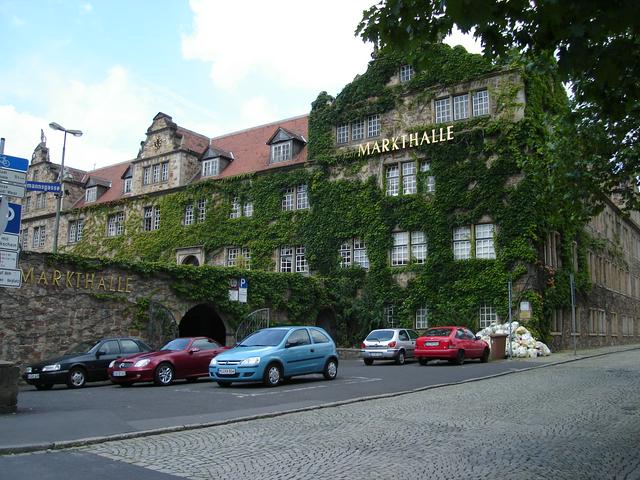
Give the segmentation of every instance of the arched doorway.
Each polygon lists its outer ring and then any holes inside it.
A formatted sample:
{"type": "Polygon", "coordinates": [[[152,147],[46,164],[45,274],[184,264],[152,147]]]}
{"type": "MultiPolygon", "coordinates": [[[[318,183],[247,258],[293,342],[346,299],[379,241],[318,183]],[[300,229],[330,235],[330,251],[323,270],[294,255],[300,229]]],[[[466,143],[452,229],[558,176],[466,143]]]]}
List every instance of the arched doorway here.
{"type": "Polygon", "coordinates": [[[199,304],[188,311],[183,317],[179,325],[179,334],[181,337],[196,336],[206,336],[212,338],[222,345],[226,345],[226,328],[224,323],[211,304],[199,304]]]}
{"type": "Polygon", "coordinates": [[[316,326],[320,327],[326,330],[335,341],[337,341],[337,335],[338,333],[337,324],[334,312],[330,308],[325,308],[319,312],[316,321],[316,326]]]}
{"type": "Polygon", "coordinates": [[[188,265],[199,266],[199,262],[198,258],[193,255],[189,255],[182,260],[182,265],[188,265]]]}

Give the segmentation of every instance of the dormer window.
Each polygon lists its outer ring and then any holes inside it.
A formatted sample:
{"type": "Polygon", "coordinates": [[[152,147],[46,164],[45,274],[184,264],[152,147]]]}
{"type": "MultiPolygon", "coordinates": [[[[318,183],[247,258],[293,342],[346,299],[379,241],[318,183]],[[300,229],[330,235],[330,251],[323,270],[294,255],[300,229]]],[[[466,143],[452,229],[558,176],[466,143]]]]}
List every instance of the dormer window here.
{"type": "Polygon", "coordinates": [[[271,146],[271,163],[276,163],[286,161],[291,159],[291,142],[284,143],[278,144],[271,146]]]}
{"type": "Polygon", "coordinates": [[[213,158],[215,159],[204,160],[202,163],[202,177],[215,176],[219,174],[219,158],[213,158]]]}
{"type": "Polygon", "coordinates": [[[95,202],[97,198],[97,186],[92,186],[94,187],[90,187],[85,190],[85,201],[86,203],[95,202]]]}
{"type": "Polygon", "coordinates": [[[265,143],[271,147],[269,163],[277,163],[290,160],[296,156],[303,149],[307,142],[303,136],[290,131],[283,128],[279,127],[269,140],[265,143]]]}
{"type": "Polygon", "coordinates": [[[131,166],[130,165],[122,176],[123,184],[123,194],[127,194],[132,192],[132,187],[133,167],[131,166]]]}
{"type": "Polygon", "coordinates": [[[132,179],[130,178],[125,178],[123,184],[123,192],[124,194],[129,193],[132,191],[132,179]]]}

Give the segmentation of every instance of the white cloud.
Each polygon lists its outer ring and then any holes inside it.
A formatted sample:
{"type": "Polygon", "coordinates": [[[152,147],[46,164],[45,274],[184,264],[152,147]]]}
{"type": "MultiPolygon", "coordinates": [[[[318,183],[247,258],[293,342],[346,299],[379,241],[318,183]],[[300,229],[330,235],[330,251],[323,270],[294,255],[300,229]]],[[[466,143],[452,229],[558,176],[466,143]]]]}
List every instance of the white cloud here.
{"type": "Polygon", "coordinates": [[[266,98],[261,96],[257,96],[244,101],[241,107],[241,113],[245,126],[251,126],[268,123],[278,116],[274,107],[270,104],[266,98]]]}
{"type": "Polygon", "coordinates": [[[241,81],[253,75],[276,81],[282,85],[318,91],[325,90],[335,93],[358,73],[363,72],[370,57],[372,47],[354,36],[355,27],[361,18],[363,10],[371,6],[372,0],[326,0],[322,2],[302,2],[298,0],[282,0],[276,3],[251,0],[237,0],[233,2],[213,2],[206,0],[191,0],[190,5],[194,15],[192,34],[182,37],[182,50],[184,58],[199,60],[211,64],[210,76],[216,86],[231,90],[241,81]]]}
{"type": "Polygon", "coordinates": [[[82,8],[85,13],[89,13],[92,12],[93,8],[92,4],[88,3],[86,3],[82,5],[82,8]]]}

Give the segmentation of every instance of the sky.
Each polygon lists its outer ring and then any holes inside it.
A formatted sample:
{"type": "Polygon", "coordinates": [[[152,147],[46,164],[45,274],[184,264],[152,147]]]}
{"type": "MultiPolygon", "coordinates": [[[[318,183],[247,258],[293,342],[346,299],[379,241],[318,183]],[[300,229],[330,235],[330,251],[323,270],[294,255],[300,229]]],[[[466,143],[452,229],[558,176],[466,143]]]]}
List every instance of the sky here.
{"type": "MultiPolygon", "coordinates": [[[[378,0],[271,0],[189,0],[0,0],[2,68],[0,76],[0,136],[6,139],[4,154],[30,159],[44,131],[52,162],[61,163],[63,133],[47,127],[52,122],[84,132],[82,137],[67,136],[65,166],[87,170],[134,159],[155,114],[165,112],[180,126],[211,137],[308,113],[320,91],[335,95],[352,79],[365,71],[373,47],[353,35],[363,11],[378,0]]],[[[480,52],[480,46],[469,36],[456,35],[446,43],[464,45],[469,51],[480,52]]]]}

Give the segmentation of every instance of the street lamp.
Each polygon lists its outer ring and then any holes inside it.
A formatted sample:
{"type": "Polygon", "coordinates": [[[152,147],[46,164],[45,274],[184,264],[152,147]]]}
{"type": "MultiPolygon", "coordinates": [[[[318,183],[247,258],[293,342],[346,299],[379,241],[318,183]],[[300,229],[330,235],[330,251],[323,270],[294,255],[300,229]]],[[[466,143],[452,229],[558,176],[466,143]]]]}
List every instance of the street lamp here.
{"type": "Polygon", "coordinates": [[[61,191],[59,195],[57,195],[56,212],[52,253],[57,253],[57,248],[59,227],[61,206],[64,195],[64,189],[62,184],[64,176],[64,164],[67,133],[77,137],[82,136],[83,132],[79,130],[66,129],[57,123],[51,122],[49,125],[50,128],[64,132],[63,147],[61,165],[60,174],[59,172],[58,181],[61,186],[61,191]]]}

